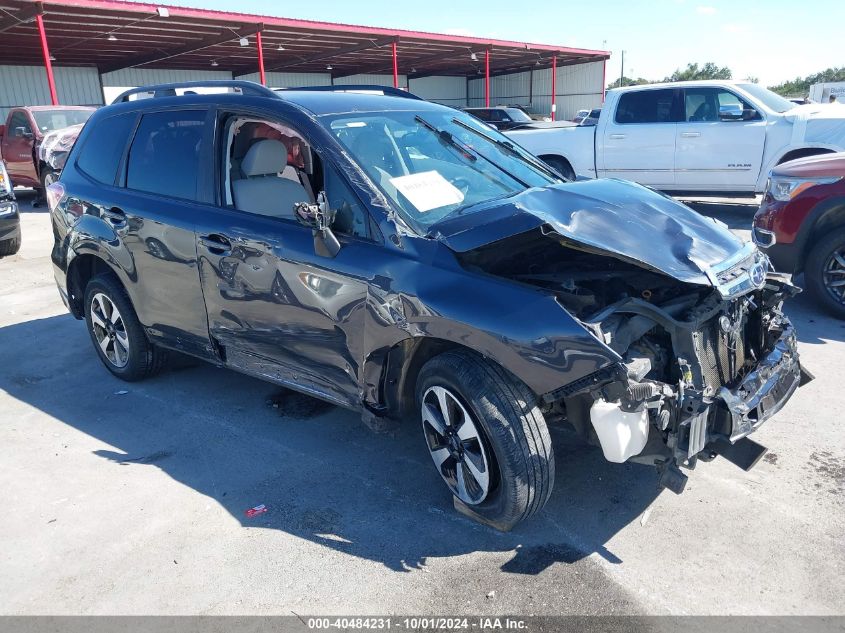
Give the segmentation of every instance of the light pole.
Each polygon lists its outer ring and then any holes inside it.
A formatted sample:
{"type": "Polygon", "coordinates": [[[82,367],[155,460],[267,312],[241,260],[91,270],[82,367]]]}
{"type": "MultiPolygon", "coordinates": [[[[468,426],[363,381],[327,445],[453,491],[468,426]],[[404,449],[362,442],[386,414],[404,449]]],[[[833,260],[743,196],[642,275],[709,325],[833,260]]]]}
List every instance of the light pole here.
{"type": "Polygon", "coordinates": [[[621,60],[620,81],[620,88],[623,87],[624,81],[624,60],[625,50],[621,50],[621,60]]]}

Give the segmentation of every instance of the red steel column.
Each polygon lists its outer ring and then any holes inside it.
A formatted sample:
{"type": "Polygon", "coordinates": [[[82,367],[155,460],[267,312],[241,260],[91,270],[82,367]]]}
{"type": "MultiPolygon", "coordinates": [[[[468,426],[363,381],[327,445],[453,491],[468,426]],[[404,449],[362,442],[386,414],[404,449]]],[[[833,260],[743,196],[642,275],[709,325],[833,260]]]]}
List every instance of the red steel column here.
{"type": "Polygon", "coordinates": [[[261,31],[256,31],[256,41],[258,56],[259,73],[260,81],[262,85],[266,86],[263,49],[262,40],[262,36],[261,31]]]}
{"type": "Polygon", "coordinates": [[[553,55],[552,60],[552,64],[551,71],[552,75],[551,80],[551,120],[554,121],[556,120],[556,55],[553,55]]]}
{"type": "Polygon", "coordinates": [[[488,48],[485,52],[485,107],[490,107],[490,52],[488,48]]]}
{"type": "Polygon", "coordinates": [[[37,13],[36,18],[37,25],[39,30],[40,40],[45,66],[52,105],[59,105],[56,89],[48,44],[42,15],[37,13]]]}
{"type": "Polygon", "coordinates": [[[399,88],[398,73],[397,43],[395,40],[392,44],[392,50],[393,72],[393,88],[399,88]]]}

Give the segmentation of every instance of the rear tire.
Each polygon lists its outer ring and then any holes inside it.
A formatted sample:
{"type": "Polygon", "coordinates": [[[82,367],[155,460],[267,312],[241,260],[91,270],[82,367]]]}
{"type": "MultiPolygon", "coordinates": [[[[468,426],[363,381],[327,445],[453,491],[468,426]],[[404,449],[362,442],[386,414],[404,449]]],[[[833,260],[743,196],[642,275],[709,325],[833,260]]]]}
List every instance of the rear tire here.
{"type": "Polygon", "coordinates": [[[545,420],[537,405],[535,396],[527,386],[500,367],[476,354],[464,351],[449,351],[430,360],[421,369],[417,383],[417,399],[428,449],[443,480],[451,490],[458,510],[474,519],[505,531],[540,511],[551,495],[555,471],[552,444],[545,420]],[[447,402],[449,421],[437,417],[438,405],[447,402]],[[483,485],[466,485],[462,491],[458,483],[461,470],[465,481],[483,485]],[[466,431],[468,413],[471,429],[466,431]],[[438,432],[438,425],[447,432],[438,432]]]}
{"type": "Polygon", "coordinates": [[[562,176],[566,180],[571,182],[576,180],[576,176],[574,171],[568,161],[560,157],[552,156],[542,157],[543,161],[562,176]]]}
{"type": "Polygon", "coordinates": [[[1,241],[0,242],[0,257],[3,257],[15,255],[19,251],[21,244],[21,238],[17,237],[1,241]]]}
{"type": "Polygon", "coordinates": [[[126,291],[113,274],[107,273],[92,278],[86,287],[84,303],[86,325],[97,353],[106,368],[119,378],[129,382],[142,380],[155,374],[163,367],[166,357],[164,352],[150,343],[139,321],[126,291]]]}
{"type": "Polygon", "coordinates": [[[807,288],[813,298],[823,306],[827,311],[841,319],[845,319],[845,226],[830,233],[811,247],[805,262],[804,271],[807,288]],[[829,284],[842,282],[842,286],[833,286],[829,284]]]}

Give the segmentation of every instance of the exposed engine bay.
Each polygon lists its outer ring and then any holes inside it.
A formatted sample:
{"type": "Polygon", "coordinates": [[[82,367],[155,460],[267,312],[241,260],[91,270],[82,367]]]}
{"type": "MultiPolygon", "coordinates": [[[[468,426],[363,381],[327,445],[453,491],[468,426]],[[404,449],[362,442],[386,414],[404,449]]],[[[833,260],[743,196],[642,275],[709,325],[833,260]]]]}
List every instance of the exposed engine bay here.
{"type": "Polygon", "coordinates": [[[812,378],[800,368],[794,332],[782,309],[783,300],[800,292],[785,276],[770,271],[767,259],[749,245],[724,265],[707,271],[712,284],[689,283],[648,268],[619,254],[608,253],[575,242],[545,226],[461,253],[458,259],[465,268],[531,285],[547,291],[595,337],[619,356],[618,362],[543,396],[547,417],[566,419],[587,441],[601,446],[606,459],[615,462],[633,461],[657,466],[661,472],[661,484],[680,493],[687,478],[677,467],[694,468],[698,459],[709,460],[742,440],[779,409],[803,381],[812,378]]]}

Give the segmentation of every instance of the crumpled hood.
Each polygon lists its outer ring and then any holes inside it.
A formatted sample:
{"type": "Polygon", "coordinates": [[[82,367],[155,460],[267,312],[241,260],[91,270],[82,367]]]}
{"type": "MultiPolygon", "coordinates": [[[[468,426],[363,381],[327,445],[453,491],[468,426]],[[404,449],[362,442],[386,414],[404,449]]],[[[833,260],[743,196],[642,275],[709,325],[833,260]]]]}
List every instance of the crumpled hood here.
{"type": "Polygon", "coordinates": [[[632,182],[612,179],[598,179],[529,189],[508,199],[474,207],[472,211],[434,225],[431,233],[456,252],[464,252],[545,225],[568,240],[666,274],[685,282],[712,286],[712,276],[707,276],[710,268],[738,255],[745,244],[724,225],[701,215],[679,202],[632,182]]]}

